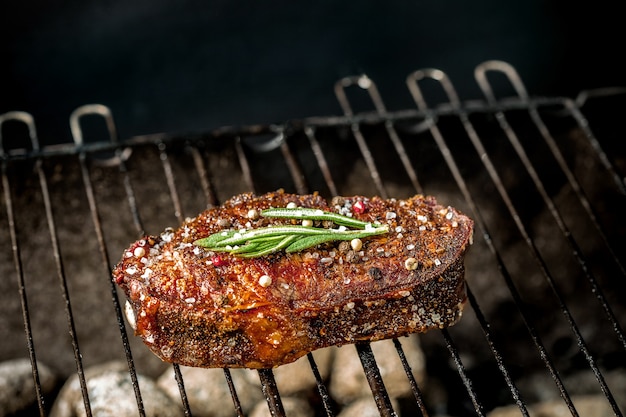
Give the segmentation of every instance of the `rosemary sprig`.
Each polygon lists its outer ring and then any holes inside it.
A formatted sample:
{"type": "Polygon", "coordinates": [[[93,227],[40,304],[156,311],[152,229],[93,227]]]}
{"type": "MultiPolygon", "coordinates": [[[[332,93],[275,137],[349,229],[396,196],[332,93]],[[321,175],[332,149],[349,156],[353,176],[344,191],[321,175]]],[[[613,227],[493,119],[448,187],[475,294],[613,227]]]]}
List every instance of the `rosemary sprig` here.
{"type": "Polygon", "coordinates": [[[324,211],[320,209],[306,208],[272,208],[264,210],[261,213],[264,217],[279,218],[302,220],[312,220],[331,221],[339,225],[350,227],[360,228],[362,229],[372,225],[370,223],[362,221],[346,216],[335,213],[324,211]]]}
{"type": "Polygon", "coordinates": [[[327,242],[360,239],[388,233],[388,226],[384,225],[373,226],[369,223],[338,214],[317,209],[303,208],[271,208],[261,212],[262,217],[281,218],[292,220],[309,220],[330,221],[339,226],[338,228],[322,228],[299,225],[276,225],[248,230],[230,230],[219,232],[195,241],[194,244],[216,252],[229,252],[241,257],[250,258],[263,256],[283,249],[288,253],[298,252],[327,242]],[[357,228],[355,230],[346,229],[347,227],[357,228]]]}

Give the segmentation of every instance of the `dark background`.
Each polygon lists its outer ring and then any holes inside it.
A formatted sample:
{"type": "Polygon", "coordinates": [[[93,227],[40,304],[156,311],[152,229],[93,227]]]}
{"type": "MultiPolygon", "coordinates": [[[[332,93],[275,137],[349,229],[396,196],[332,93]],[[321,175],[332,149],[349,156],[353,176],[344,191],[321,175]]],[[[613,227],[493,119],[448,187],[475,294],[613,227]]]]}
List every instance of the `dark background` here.
{"type": "Polygon", "coordinates": [[[488,59],[506,60],[517,68],[532,95],[575,95],[579,90],[604,86],[625,85],[626,66],[623,62],[625,36],[623,14],[617,11],[618,2],[598,1],[580,5],[575,2],[533,0],[518,2],[491,0],[481,2],[457,0],[378,2],[373,1],[349,2],[320,1],[303,4],[284,0],[269,2],[166,0],[106,1],[76,0],[62,2],[34,1],[4,1],[0,7],[0,113],[19,109],[34,114],[41,143],[70,142],[68,116],[77,106],[97,102],[111,107],[122,137],[151,133],[207,130],[226,125],[277,122],[309,116],[341,114],[333,93],[333,83],[342,76],[367,73],[377,84],[390,109],[408,108],[413,105],[404,83],[406,75],[421,67],[437,67],[447,72],[465,100],[481,96],[473,79],[473,67],[488,59]]]}

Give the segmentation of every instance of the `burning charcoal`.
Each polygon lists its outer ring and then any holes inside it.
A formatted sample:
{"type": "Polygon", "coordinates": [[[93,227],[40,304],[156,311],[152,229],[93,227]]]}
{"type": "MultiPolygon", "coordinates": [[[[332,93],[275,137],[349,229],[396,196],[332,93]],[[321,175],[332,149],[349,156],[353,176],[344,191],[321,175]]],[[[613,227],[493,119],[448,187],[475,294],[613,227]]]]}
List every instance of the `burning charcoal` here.
{"type": "MultiPolygon", "coordinates": [[[[307,357],[302,357],[295,362],[275,368],[273,371],[279,392],[283,395],[291,395],[304,393],[315,389],[316,383],[309,361],[307,357]]],[[[328,377],[331,368],[334,348],[323,348],[312,353],[321,376],[324,381],[328,377]]],[[[261,384],[257,373],[247,373],[246,375],[249,379],[249,381],[260,388],[261,384]]]]}
{"type": "MultiPolygon", "coordinates": [[[[236,415],[234,405],[223,369],[209,369],[186,367],[180,367],[191,412],[194,417],[230,417],[236,415]]],[[[252,386],[248,381],[247,373],[258,378],[258,373],[254,371],[241,369],[232,369],[230,372],[243,412],[247,415],[258,401],[264,400],[260,387],[252,386]]],[[[169,369],[158,379],[157,384],[175,401],[180,402],[180,393],[178,385],[175,379],[173,370],[169,369]]]]}
{"type": "MultiPolygon", "coordinates": [[[[294,397],[282,397],[282,403],[285,411],[285,415],[291,417],[312,417],[316,414],[308,402],[302,398],[294,397]]],[[[267,403],[265,400],[258,403],[255,407],[249,417],[272,417],[267,403]]]]}
{"type": "MultiPolygon", "coordinates": [[[[615,415],[605,396],[599,395],[591,395],[589,396],[572,396],[572,400],[577,411],[580,416],[610,417],[615,415]]],[[[558,399],[538,403],[528,406],[530,416],[553,417],[558,417],[571,414],[563,400],[558,399]]],[[[493,410],[486,415],[489,417],[511,417],[520,415],[520,410],[515,404],[510,406],[500,407],[493,410]]]]}
{"type": "MultiPolygon", "coordinates": [[[[336,350],[335,358],[330,380],[330,393],[338,401],[343,404],[350,403],[358,398],[372,395],[370,387],[365,377],[362,365],[356,350],[348,345],[336,350]]],[[[371,347],[386,388],[390,397],[398,398],[409,395],[411,390],[407,377],[392,340],[384,340],[371,343],[371,347]]],[[[423,354],[419,346],[417,337],[400,338],[404,353],[411,368],[418,385],[424,381],[425,375],[425,367],[423,354]]]]}
{"type": "MultiPolygon", "coordinates": [[[[364,397],[355,401],[347,406],[339,413],[338,417],[376,417],[380,416],[380,412],[378,409],[374,399],[370,396],[371,397],[364,397]]],[[[392,406],[394,410],[398,411],[398,405],[396,399],[391,399],[392,406]]]]}
{"type": "MultiPolygon", "coordinates": [[[[27,359],[16,359],[0,363],[0,416],[10,415],[18,412],[36,403],[36,396],[32,371],[31,362],[27,359]]],[[[54,387],[56,378],[50,368],[41,363],[38,363],[39,380],[44,394],[50,393],[54,387]]]]}
{"type": "MultiPolygon", "coordinates": [[[[117,417],[136,416],[138,407],[130,375],[126,366],[118,361],[114,363],[96,366],[85,371],[86,378],[92,415],[103,417],[117,417]]],[[[148,377],[141,375],[137,375],[146,417],[159,417],[182,416],[183,412],[181,406],[175,402],[148,377]]],[[[67,380],[60,392],[53,406],[50,417],[78,417],[86,415],[84,403],[81,393],[80,381],[76,375],[67,380]]]]}

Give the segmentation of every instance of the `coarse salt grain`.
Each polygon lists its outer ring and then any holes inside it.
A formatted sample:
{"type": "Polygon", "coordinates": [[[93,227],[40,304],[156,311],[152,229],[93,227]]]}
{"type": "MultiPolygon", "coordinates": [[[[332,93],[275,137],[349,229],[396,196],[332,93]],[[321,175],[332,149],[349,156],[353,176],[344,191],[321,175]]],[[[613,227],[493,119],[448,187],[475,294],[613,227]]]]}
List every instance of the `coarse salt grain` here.
{"type": "Polygon", "coordinates": [[[356,251],[360,251],[363,245],[363,244],[360,238],[355,238],[350,241],[350,245],[353,250],[356,251]]]}
{"type": "Polygon", "coordinates": [[[412,257],[408,258],[407,258],[404,263],[404,267],[408,270],[413,270],[417,269],[418,265],[418,262],[416,258],[412,257]]]}
{"type": "Polygon", "coordinates": [[[435,257],[434,262],[436,266],[440,266],[441,265],[441,261],[437,258],[436,259],[435,257]]]}
{"type": "Polygon", "coordinates": [[[130,325],[133,329],[136,329],[136,320],[134,311],[131,304],[127,301],[126,300],[125,307],[125,314],[128,321],[130,325]]]}
{"type": "Polygon", "coordinates": [[[266,275],[262,275],[259,279],[259,285],[263,286],[261,287],[266,287],[270,286],[272,282],[272,278],[270,276],[266,275]]]}
{"type": "Polygon", "coordinates": [[[286,208],[293,209],[297,207],[297,204],[294,202],[289,202],[286,207],[286,208]]]}

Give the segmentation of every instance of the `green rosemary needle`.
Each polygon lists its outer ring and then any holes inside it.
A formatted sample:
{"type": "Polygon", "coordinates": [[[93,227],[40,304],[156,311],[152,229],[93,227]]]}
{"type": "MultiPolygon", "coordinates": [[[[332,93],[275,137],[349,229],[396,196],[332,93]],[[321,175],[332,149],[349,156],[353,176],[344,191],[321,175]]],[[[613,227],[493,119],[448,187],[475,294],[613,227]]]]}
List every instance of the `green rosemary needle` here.
{"type": "Polygon", "coordinates": [[[358,239],[389,233],[388,225],[375,225],[338,214],[317,209],[303,208],[272,208],[260,212],[263,217],[282,218],[292,220],[312,220],[331,221],[340,227],[336,228],[322,228],[298,225],[276,225],[248,230],[228,230],[215,233],[207,237],[194,241],[195,245],[217,252],[229,252],[238,256],[246,258],[258,257],[273,253],[283,249],[288,253],[298,252],[328,242],[358,239]],[[356,230],[346,229],[353,226],[356,230]]]}
{"type": "Polygon", "coordinates": [[[331,221],[341,226],[360,228],[367,228],[370,223],[362,221],[346,216],[318,209],[297,207],[295,208],[272,208],[261,211],[261,215],[265,217],[304,220],[314,220],[331,221]]]}

